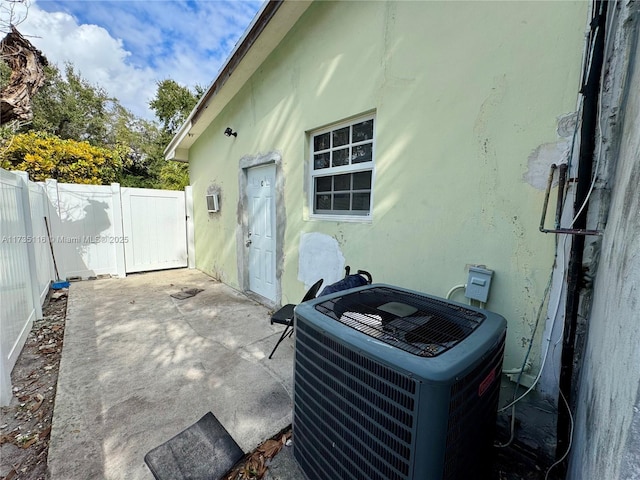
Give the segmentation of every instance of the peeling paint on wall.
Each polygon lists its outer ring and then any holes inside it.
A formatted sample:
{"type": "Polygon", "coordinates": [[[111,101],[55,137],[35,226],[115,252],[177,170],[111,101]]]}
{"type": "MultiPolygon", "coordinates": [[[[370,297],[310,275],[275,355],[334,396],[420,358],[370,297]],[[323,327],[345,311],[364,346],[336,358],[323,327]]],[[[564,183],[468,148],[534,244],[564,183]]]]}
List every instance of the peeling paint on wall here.
{"type": "Polygon", "coordinates": [[[323,277],[324,281],[323,286],[336,282],[344,276],[345,259],[335,238],[321,233],[313,232],[302,235],[300,240],[299,255],[299,259],[298,280],[302,281],[307,289],[319,279],[323,277]]]}
{"type": "Polygon", "coordinates": [[[530,185],[539,190],[545,190],[547,185],[551,164],[558,164],[567,163],[571,148],[571,145],[576,123],[577,115],[575,112],[562,116],[558,119],[557,132],[561,138],[555,142],[546,143],[539,146],[528,156],[528,168],[523,176],[523,180],[530,185]]]}
{"type": "Polygon", "coordinates": [[[528,157],[528,168],[523,176],[523,180],[530,185],[539,190],[545,190],[547,185],[551,164],[559,164],[566,163],[570,149],[570,141],[563,139],[556,142],[543,144],[536,148],[528,157]]]}
{"type": "Polygon", "coordinates": [[[560,117],[558,121],[557,132],[560,137],[569,139],[573,137],[576,128],[578,116],[577,112],[572,112],[574,113],[567,114],[560,117]]]}

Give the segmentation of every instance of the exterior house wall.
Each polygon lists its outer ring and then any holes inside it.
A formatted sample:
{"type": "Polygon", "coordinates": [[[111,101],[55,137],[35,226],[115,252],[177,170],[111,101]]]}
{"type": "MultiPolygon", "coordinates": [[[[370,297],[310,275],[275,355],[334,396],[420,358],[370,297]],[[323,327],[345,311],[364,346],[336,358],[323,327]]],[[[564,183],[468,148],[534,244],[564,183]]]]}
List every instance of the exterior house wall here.
{"type": "MultiPolygon", "coordinates": [[[[554,259],[554,237],[537,232],[549,166],[564,159],[572,131],[558,134],[558,123],[575,110],[588,3],[580,2],[319,2],[312,4],[287,36],[188,151],[194,198],[197,267],[236,288],[244,289],[241,233],[241,161],[276,152],[283,200],[276,213],[283,236],[279,260],[281,303],[298,302],[309,283],[305,249],[314,247],[307,234],[318,235],[327,250],[313,251],[315,258],[346,264],[371,271],[375,280],[444,297],[453,285],[466,283],[468,264],[483,264],[495,271],[487,308],[503,315],[509,323],[505,368],[520,367],[554,259]],[[370,112],[375,112],[375,165],[372,215],[368,222],[320,221],[310,217],[309,182],[309,131],[370,112]],[[214,191],[220,194],[220,213],[207,213],[204,194],[214,191]],[[227,126],[238,132],[236,138],[222,135],[227,126]]],[[[531,356],[534,374],[540,359],[539,348],[531,356]]]]}
{"type": "Polygon", "coordinates": [[[640,480],[640,331],[638,327],[640,319],[640,189],[640,53],[640,2],[609,4],[609,16],[617,14],[611,23],[610,35],[613,54],[609,60],[607,77],[602,98],[604,105],[600,123],[605,129],[605,161],[612,160],[617,165],[611,187],[612,194],[607,224],[604,232],[598,269],[593,291],[593,300],[576,407],[575,429],[568,480],[589,479],[640,480]]]}

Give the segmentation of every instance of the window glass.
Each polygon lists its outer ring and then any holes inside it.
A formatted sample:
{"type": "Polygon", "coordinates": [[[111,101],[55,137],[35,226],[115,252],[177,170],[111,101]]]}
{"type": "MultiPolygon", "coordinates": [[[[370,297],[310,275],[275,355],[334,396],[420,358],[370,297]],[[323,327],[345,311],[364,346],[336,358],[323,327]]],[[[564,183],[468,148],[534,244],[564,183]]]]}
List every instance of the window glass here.
{"type": "Polygon", "coordinates": [[[332,189],[332,178],[334,177],[328,176],[326,177],[318,177],[316,180],[316,191],[321,192],[331,191],[332,189]]]}
{"type": "Polygon", "coordinates": [[[349,210],[350,208],[350,194],[335,194],[334,197],[334,204],[333,209],[336,210],[349,210]]]}
{"type": "Polygon", "coordinates": [[[335,150],[333,153],[333,166],[341,166],[349,164],[349,149],[347,148],[345,149],[335,150]]]}
{"type": "Polygon", "coordinates": [[[314,156],[314,169],[318,170],[319,169],[329,168],[330,164],[330,154],[331,153],[327,152],[326,153],[316,154],[314,156]]]}
{"type": "Polygon", "coordinates": [[[316,198],[316,209],[319,210],[331,210],[331,195],[328,195],[325,194],[321,195],[317,195],[316,198]]]}
{"type": "Polygon", "coordinates": [[[352,142],[356,143],[361,141],[373,139],[373,120],[368,120],[363,122],[359,123],[353,125],[353,137],[352,142]]]}
{"type": "Polygon", "coordinates": [[[351,174],[347,174],[341,175],[334,176],[334,191],[340,191],[349,190],[351,182],[351,174]]]}
{"type": "Polygon", "coordinates": [[[354,146],[352,153],[352,163],[359,163],[372,161],[372,144],[364,144],[362,145],[354,146]]]}
{"type": "Polygon", "coordinates": [[[330,148],[330,133],[328,132],[314,137],[314,151],[319,151],[324,150],[330,148]]]}
{"type": "Polygon", "coordinates": [[[354,193],[353,196],[353,207],[352,205],[353,210],[368,210],[370,205],[370,193],[354,193]]]}
{"type": "Polygon", "coordinates": [[[371,189],[371,171],[364,172],[360,172],[353,175],[353,189],[356,190],[367,189],[371,189]]]}
{"type": "Polygon", "coordinates": [[[345,127],[340,129],[332,131],[333,137],[333,147],[343,146],[349,143],[349,135],[350,127],[345,127]]]}

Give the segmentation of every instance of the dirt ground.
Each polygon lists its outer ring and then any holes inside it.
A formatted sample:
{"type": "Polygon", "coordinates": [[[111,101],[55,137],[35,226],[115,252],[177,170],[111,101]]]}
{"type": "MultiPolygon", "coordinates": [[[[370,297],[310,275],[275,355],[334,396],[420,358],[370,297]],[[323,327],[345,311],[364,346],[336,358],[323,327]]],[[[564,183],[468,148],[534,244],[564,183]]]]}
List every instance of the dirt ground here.
{"type": "Polygon", "coordinates": [[[24,347],[12,372],[13,397],[9,406],[0,408],[0,477],[5,480],[42,480],[48,478],[47,467],[47,457],[60,359],[62,349],[67,300],[67,291],[65,289],[53,293],[43,311],[43,319],[35,321],[24,347]]]}
{"type": "MultiPolygon", "coordinates": [[[[44,318],[35,322],[12,373],[13,397],[10,406],[0,408],[0,479],[5,480],[48,480],[47,459],[59,366],[63,342],[67,300],[67,290],[54,292],[43,311],[44,318]]],[[[284,445],[290,441],[291,433],[290,428],[280,432],[244,457],[242,461],[222,478],[226,480],[259,479],[265,472],[270,459],[277,454],[284,445]]],[[[492,480],[545,480],[545,471],[523,452],[510,448],[498,452],[492,480]]],[[[548,479],[557,479],[553,472],[548,479]]]]}

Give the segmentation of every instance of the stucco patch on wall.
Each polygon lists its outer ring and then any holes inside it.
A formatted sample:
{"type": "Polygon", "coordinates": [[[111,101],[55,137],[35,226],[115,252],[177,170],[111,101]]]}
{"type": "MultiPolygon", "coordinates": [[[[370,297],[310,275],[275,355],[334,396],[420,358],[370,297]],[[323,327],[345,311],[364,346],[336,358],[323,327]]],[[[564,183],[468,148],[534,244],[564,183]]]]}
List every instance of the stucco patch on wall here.
{"type": "Polygon", "coordinates": [[[562,139],[556,142],[542,144],[534,150],[528,158],[528,168],[523,176],[523,180],[530,185],[539,190],[545,190],[547,185],[551,164],[558,164],[566,163],[570,149],[570,141],[562,139]]]}
{"type": "Polygon", "coordinates": [[[298,280],[302,281],[307,289],[319,279],[323,277],[324,281],[323,286],[333,283],[343,277],[344,273],[345,259],[335,238],[321,233],[314,232],[303,234],[300,238],[298,280]]]}
{"type": "Polygon", "coordinates": [[[570,152],[577,118],[576,112],[561,116],[558,120],[557,131],[560,138],[557,141],[543,144],[537,147],[528,157],[528,167],[523,176],[523,180],[530,185],[539,190],[545,190],[547,185],[550,168],[552,164],[558,164],[567,163],[570,152]]]}

